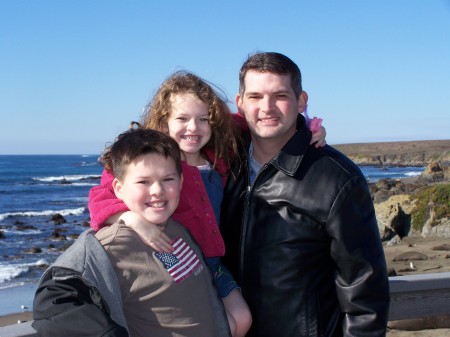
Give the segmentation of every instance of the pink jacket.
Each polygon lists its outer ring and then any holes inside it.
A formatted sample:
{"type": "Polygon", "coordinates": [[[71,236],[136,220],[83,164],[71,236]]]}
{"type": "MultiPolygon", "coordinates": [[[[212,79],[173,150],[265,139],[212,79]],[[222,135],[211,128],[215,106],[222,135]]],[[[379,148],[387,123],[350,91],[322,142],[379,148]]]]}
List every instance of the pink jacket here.
{"type": "MultiPolygon", "coordinates": [[[[182,163],[182,170],[184,178],[181,192],[179,205],[172,217],[174,219],[188,229],[201,248],[205,257],[223,256],[225,252],[225,247],[215,216],[214,211],[210,202],[200,173],[197,167],[189,166],[184,160],[182,163]]],[[[102,176],[100,185],[92,188],[89,193],[89,208],[91,219],[91,226],[94,230],[98,230],[107,225],[105,222],[109,217],[117,213],[129,210],[125,204],[115,196],[112,186],[112,182],[114,178],[111,172],[104,170],[102,176]]],[[[220,162],[217,169],[222,176],[222,182],[225,186],[226,180],[227,166],[220,162]]]]}

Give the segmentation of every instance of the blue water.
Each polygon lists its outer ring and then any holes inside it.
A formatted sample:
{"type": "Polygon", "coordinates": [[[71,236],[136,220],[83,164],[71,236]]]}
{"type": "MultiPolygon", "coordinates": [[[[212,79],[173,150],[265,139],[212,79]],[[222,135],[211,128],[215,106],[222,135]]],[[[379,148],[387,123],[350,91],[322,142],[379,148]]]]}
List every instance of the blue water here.
{"type": "MultiPolygon", "coordinates": [[[[43,272],[44,266],[54,261],[60,253],[60,248],[73,242],[72,234],[78,234],[85,230],[89,220],[89,215],[87,207],[89,189],[99,183],[102,169],[97,163],[97,155],[88,156],[76,155],[52,156],[45,155],[35,156],[8,156],[2,155],[0,159],[0,229],[5,237],[0,239],[0,289],[25,284],[35,283],[43,272]],[[54,213],[62,214],[68,223],[56,225],[50,220],[54,213]],[[67,241],[50,240],[50,235],[57,229],[67,237],[67,241]],[[28,248],[38,247],[43,250],[39,253],[28,253],[28,248]],[[33,226],[28,229],[20,230],[20,226],[33,226]]],[[[399,168],[388,168],[360,167],[368,179],[373,182],[383,178],[403,178],[421,174],[424,168],[409,167],[399,168]]]]}
{"type": "Polygon", "coordinates": [[[85,230],[89,219],[89,215],[87,207],[89,189],[99,183],[102,169],[97,162],[97,156],[68,155],[60,156],[39,155],[33,156],[20,156],[2,155],[0,159],[0,230],[5,238],[0,238],[0,289],[36,281],[42,272],[42,268],[37,267],[53,262],[60,253],[60,248],[73,242],[72,234],[78,234],[85,230]],[[49,219],[56,213],[60,214],[68,221],[64,224],[56,225],[49,219]],[[56,230],[66,236],[67,241],[51,240],[50,236],[56,230]],[[26,251],[34,246],[42,249],[41,253],[30,253],[26,251]],[[25,225],[26,229],[20,230],[25,225]]]}

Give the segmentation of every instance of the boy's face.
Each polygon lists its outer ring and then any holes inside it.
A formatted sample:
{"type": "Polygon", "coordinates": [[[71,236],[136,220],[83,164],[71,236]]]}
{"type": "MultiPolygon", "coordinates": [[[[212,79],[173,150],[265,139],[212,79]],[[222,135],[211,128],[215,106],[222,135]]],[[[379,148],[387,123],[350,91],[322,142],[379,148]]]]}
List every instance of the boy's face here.
{"type": "Polygon", "coordinates": [[[113,186],[116,196],[124,202],[131,211],[136,213],[143,217],[148,221],[156,225],[165,224],[169,218],[177,208],[182,184],[182,178],[177,171],[174,160],[158,154],[153,153],[139,156],[132,161],[127,168],[123,179],[120,181],[116,178],[113,182],[113,186]]]}

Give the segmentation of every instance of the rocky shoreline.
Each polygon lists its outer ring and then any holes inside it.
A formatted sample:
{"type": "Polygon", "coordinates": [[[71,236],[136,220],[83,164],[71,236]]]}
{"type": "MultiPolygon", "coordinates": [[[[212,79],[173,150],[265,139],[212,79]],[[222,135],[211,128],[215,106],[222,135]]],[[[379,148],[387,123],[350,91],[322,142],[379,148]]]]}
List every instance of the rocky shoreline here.
{"type": "Polygon", "coordinates": [[[344,144],[333,145],[333,147],[345,154],[356,163],[359,165],[376,166],[418,166],[425,167],[434,161],[443,162],[450,162],[450,140],[430,140],[428,141],[413,141],[391,142],[366,143],[344,144]]]}

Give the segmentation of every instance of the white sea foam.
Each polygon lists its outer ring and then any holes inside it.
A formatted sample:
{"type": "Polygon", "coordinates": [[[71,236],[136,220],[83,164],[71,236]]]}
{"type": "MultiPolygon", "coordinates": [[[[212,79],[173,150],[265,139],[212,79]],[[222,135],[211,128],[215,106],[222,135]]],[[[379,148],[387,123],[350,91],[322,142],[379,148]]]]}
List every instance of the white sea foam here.
{"type": "Polygon", "coordinates": [[[56,210],[47,210],[36,212],[31,211],[25,212],[20,212],[6,213],[0,214],[0,221],[1,221],[8,217],[24,217],[45,216],[49,216],[58,213],[62,215],[62,216],[73,215],[81,215],[85,211],[85,207],[81,207],[79,208],[72,209],[56,210]]]}
{"type": "Polygon", "coordinates": [[[38,181],[44,182],[63,181],[74,181],[88,179],[97,179],[101,177],[97,175],[63,175],[65,176],[60,176],[40,177],[34,177],[31,179],[38,181]]]}
{"type": "Polygon", "coordinates": [[[419,176],[423,173],[421,172],[408,172],[406,173],[405,174],[405,175],[410,177],[419,176]]]}
{"type": "Polygon", "coordinates": [[[72,183],[71,186],[96,186],[99,184],[95,183],[72,183]]]}
{"type": "Polygon", "coordinates": [[[49,264],[45,259],[39,259],[38,261],[26,263],[4,262],[0,262],[0,290],[1,288],[1,284],[5,282],[13,279],[17,277],[21,274],[29,271],[31,266],[32,267],[49,264]]]}
{"type": "Polygon", "coordinates": [[[9,235],[15,234],[13,235],[26,235],[39,234],[43,232],[40,230],[33,230],[29,229],[25,230],[20,230],[5,228],[1,230],[6,234],[9,235]]]}

